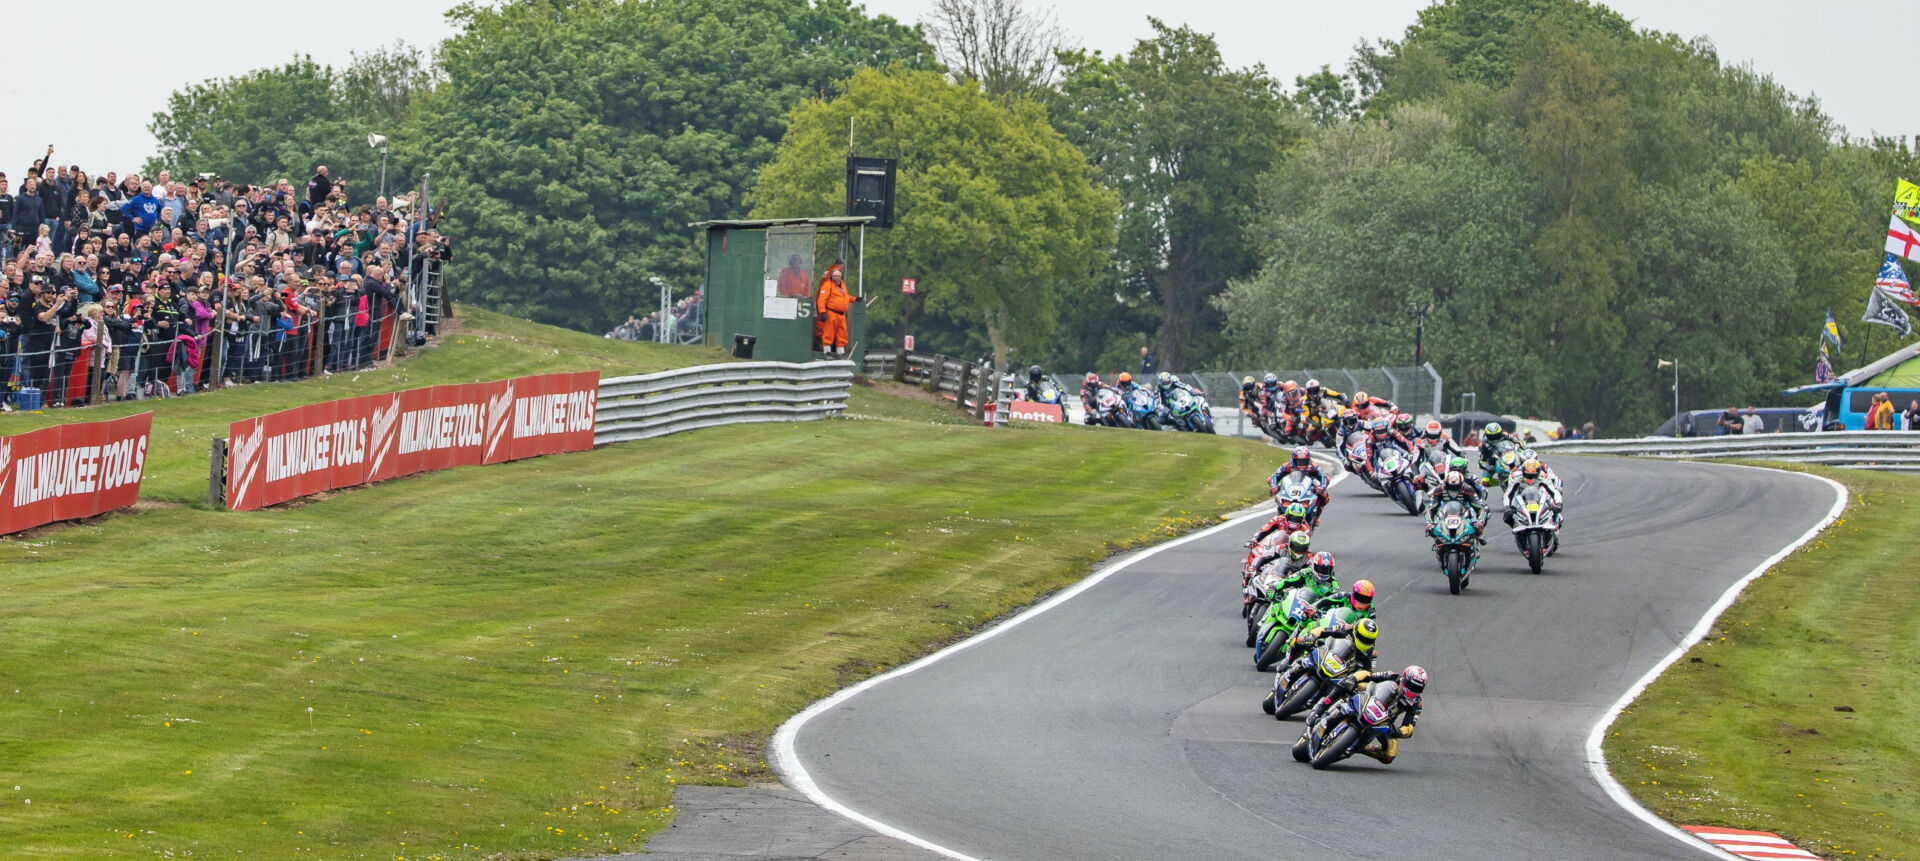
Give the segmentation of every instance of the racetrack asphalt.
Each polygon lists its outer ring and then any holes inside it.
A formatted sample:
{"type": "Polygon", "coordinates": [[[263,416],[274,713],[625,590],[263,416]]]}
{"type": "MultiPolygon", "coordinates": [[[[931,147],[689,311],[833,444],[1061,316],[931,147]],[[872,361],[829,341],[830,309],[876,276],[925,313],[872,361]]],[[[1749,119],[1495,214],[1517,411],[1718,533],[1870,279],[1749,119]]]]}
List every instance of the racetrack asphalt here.
{"type": "MultiPolygon", "coordinates": [[[[1365,576],[1377,585],[1383,668],[1422,664],[1432,677],[1418,732],[1389,767],[1358,757],[1316,773],[1287,753],[1303,724],[1262,715],[1258,704],[1273,676],[1254,671],[1238,613],[1239,565],[1252,524],[1171,548],[1116,573],[1071,600],[949,658],[883,682],[811,718],[794,737],[794,752],[820,790],[842,805],[938,845],[978,858],[1085,859],[1139,858],[1320,859],[1363,845],[1398,856],[1437,859],[1537,858],[1632,859],[1702,856],[1616,806],[1588,772],[1583,744],[1593,725],[1626,690],[1669,652],[1730,585],[1820,521],[1832,505],[1832,491],[1819,480],[1779,472],[1684,463],[1565,457],[1552,461],[1567,488],[1563,547],[1536,577],[1496,518],[1469,589],[1450,596],[1419,521],[1358,481],[1341,482],[1314,538],[1314,549],[1334,551],[1343,585],[1365,576]]],[[[1640,779],[1627,764],[1614,764],[1622,782],[1640,779]]]]}

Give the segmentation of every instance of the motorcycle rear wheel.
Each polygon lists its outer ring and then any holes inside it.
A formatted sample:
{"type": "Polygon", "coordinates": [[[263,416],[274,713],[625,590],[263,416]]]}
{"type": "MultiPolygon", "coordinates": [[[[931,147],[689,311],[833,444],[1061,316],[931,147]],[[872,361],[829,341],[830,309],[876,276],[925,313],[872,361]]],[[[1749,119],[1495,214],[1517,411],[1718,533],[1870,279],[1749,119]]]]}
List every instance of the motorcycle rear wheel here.
{"type": "Polygon", "coordinates": [[[1358,735],[1358,728],[1347,724],[1311,758],[1311,766],[1317,770],[1323,770],[1332,764],[1346,757],[1358,735]]]}

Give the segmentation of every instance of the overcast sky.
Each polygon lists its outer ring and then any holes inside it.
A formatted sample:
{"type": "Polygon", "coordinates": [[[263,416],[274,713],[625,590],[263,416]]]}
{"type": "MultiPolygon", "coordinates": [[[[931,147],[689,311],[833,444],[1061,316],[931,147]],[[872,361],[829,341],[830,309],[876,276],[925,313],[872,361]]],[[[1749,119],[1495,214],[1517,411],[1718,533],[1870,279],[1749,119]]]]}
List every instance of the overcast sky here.
{"type": "MultiPolygon", "coordinates": [[[[93,173],[135,170],[156,147],[145,127],[172,91],[195,82],[281,63],[302,51],[323,63],[344,66],[353,50],[366,50],[402,38],[420,45],[435,43],[452,32],[442,17],[448,0],[330,0],[322,5],[197,0],[188,15],[155,17],[154,3],[104,0],[69,9],[90,26],[129,22],[104,42],[57,23],[69,19],[55,7],[19,0],[0,0],[0,30],[28,37],[9,39],[8,74],[0,76],[0,97],[9,108],[0,129],[0,169],[15,178],[50,142],[56,145],[56,163],[79,163],[93,173]]],[[[1750,62],[1795,92],[1817,94],[1825,109],[1853,135],[1920,133],[1906,90],[1910,73],[1894,58],[1872,62],[1885,31],[1902,32],[1920,16],[1920,0],[1829,0],[1815,5],[1772,0],[1618,0],[1608,4],[1644,28],[1712,38],[1724,62],[1750,62]]],[[[1122,53],[1148,32],[1148,15],[1215,34],[1230,65],[1262,64],[1285,85],[1325,64],[1341,70],[1358,40],[1400,36],[1426,2],[1415,0],[1238,0],[1050,0],[1064,29],[1090,48],[1122,53]]],[[[868,10],[918,22],[932,0],[865,0],[868,10]]],[[[1027,0],[1033,7],[1047,7],[1049,0],[1027,0]]]]}

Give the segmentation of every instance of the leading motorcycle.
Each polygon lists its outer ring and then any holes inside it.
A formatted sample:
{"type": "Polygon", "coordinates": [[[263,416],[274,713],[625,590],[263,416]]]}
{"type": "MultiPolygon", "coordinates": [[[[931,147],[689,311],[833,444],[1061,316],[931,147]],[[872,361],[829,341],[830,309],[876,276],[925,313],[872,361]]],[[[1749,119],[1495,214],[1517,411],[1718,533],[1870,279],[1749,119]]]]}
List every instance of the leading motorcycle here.
{"type": "Polygon", "coordinates": [[[1447,577],[1450,594],[1458,595],[1468,584],[1469,578],[1478,560],[1477,532],[1480,525],[1474,521],[1465,503],[1451,499],[1444,502],[1433,518],[1429,533],[1434,541],[1434,547],[1443,574],[1447,577]]]}

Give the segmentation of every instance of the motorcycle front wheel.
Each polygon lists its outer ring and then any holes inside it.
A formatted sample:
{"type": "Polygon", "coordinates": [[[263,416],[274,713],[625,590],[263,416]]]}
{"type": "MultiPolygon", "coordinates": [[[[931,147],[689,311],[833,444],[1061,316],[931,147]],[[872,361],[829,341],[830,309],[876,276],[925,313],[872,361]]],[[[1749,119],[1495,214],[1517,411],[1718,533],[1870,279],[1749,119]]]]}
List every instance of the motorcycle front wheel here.
{"type": "Polygon", "coordinates": [[[1311,766],[1317,770],[1322,770],[1347,756],[1358,735],[1358,728],[1347,724],[1311,758],[1311,766]]]}
{"type": "Polygon", "coordinates": [[[1315,679],[1310,677],[1298,683],[1276,709],[1274,715],[1277,720],[1284,720],[1297,714],[1304,710],[1317,692],[1319,687],[1315,679]]]}
{"type": "Polygon", "coordinates": [[[1542,573],[1544,558],[1544,544],[1542,533],[1534,530],[1525,534],[1522,540],[1523,544],[1522,550],[1527,560],[1531,573],[1537,575],[1542,573]]]}
{"type": "Polygon", "coordinates": [[[1463,554],[1457,549],[1449,549],[1443,553],[1442,561],[1443,571],[1447,577],[1450,594],[1456,595],[1460,594],[1463,587],[1462,581],[1465,565],[1463,554]]]}

